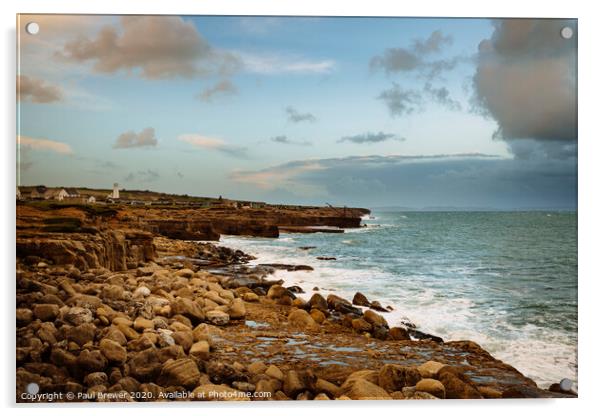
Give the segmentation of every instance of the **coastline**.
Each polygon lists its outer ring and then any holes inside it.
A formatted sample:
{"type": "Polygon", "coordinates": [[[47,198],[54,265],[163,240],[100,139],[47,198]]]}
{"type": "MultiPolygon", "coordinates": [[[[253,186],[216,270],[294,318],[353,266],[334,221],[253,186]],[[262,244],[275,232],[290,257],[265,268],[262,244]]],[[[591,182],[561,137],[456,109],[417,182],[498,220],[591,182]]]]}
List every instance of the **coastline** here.
{"type": "Polygon", "coordinates": [[[168,400],[222,399],[263,400],[399,399],[575,397],[561,392],[558,386],[545,391],[510,365],[495,358],[473,341],[449,341],[411,336],[407,329],[388,324],[382,313],[357,306],[333,292],[314,294],[306,301],[297,288],[285,286],[274,271],[292,268],[287,264],[253,265],[249,254],[207,242],[197,243],[160,236],[131,228],[131,220],[125,228],[114,223],[93,233],[45,231],[31,228],[17,231],[17,402],[45,401],[42,397],[22,396],[28,385],[35,383],[43,393],[75,393],[82,401],[95,400],[143,401],[161,398],[168,400]],[[218,395],[208,399],[207,392],[218,395]]]}

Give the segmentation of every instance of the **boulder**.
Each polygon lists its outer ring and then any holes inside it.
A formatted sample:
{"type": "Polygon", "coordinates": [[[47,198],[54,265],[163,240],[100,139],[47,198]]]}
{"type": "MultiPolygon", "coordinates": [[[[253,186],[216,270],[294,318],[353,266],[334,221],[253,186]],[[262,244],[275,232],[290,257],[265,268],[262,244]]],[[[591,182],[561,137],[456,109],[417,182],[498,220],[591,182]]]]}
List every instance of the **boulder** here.
{"type": "Polygon", "coordinates": [[[259,296],[253,292],[249,292],[242,294],[242,299],[246,302],[258,302],[259,300],[259,296]]]}
{"type": "Polygon", "coordinates": [[[355,307],[347,300],[333,294],[329,294],[327,298],[327,302],[328,308],[342,313],[344,314],[351,313],[356,315],[361,316],[362,312],[359,308],[355,307]]]}
{"type": "Polygon", "coordinates": [[[42,321],[54,321],[59,313],[59,306],[55,304],[38,304],[34,306],[33,311],[34,316],[42,321]]]}
{"type": "Polygon", "coordinates": [[[228,312],[230,319],[235,320],[239,319],[243,319],[246,315],[246,309],[244,303],[244,302],[241,298],[237,298],[232,301],[232,302],[229,308],[228,312]]]}
{"type": "Polygon", "coordinates": [[[317,325],[311,316],[307,311],[300,309],[294,309],[289,313],[288,320],[289,324],[294,327],[303,328],[310,327],[314,327],[317,325]]]}
{"type": "Polygon", "coordinates": [[[313,309],[317,309],[323,311],[328,311],[328,304],[326,300],[323,296],[318,293],[314,293],[308,302],[309,306],[313,309]]]}
{"type": "Polygon", "coordinates": [[[405,387],[415,386],[416,384],[421,378],[420,374],[415,367],[407,367],[395,364],[385,364],[380,370],[378,374],[378,385],[387,391],[387,392],[400,391],[405,387]]]}
{"type": "Polygon", "coordinates": [[[255,361],[247,366],[247,369],[249,373],[254,374],[263,374],[267,369],[267,367],[265,363],[261,361],[255,361]]]}
{"type": "Polygon", "coordinates": [[[323,394],[327,394],[331,398],[336,398],[339,394],[340,388],[336,385],[324,379],[318,378],[315,383],[314,390],[316,393],[323,394]]]}
{"type": "Polygon", "coordinates": [[[185,316],[189,318],[196,323],[197,323],[205,319],[205,315],[202,310],[201,306],[192,300],[187,298],[181,297],[176,297],[171,304],[171,312],[175,315],[180,314],[185,316]]]}
{"type": "Polygon", "coordinates": [[[189,354],[192,356],[201,360],[205,360],[209,359],[210,351],[210,344],[206,341],[202,340],[197,342],[196,342],[190,347],[189,354]]]}
{"type": "Polygon", "coordinates": [[[326,317],[324,313],[321,310],[317,309],[312,309],[310,313],[310,315],[314,321],[318,324],[322,324],[325,321],[326,317]]]}
{"type": "Polygon", "coordinates": [[[437,374],[442,368],[446,366],[445,364],[435,361],[428,361],[417,367],[420,373],[422,378],[437,378],[437,374]]]}
{"type": "Polygon", "coordinates": [[[431,378],[424,378],[418,382],[415,387],[417,392],[425,392],[430,394],[436,397],[441,399],[445,399],[445,388],[443,384],[439,381],[431,378]]]}
{"type": "Polygon", "coordinates": [[[268,376],[280,381],[284,381],[284,375],[282,371],[276,366],[275,365],[271,365],[265,370],[265,374],[268,376]]]}
{"type": "Polygon", "coordinates": [[[105,338],[100,341],[100,345],[99,345],[101,353],[106,357],[109,362],[119,365],[123,364],[127,359],[127,350],[123,347],[117,342],[109,338],[105,338]]]}
{"type": "Polygon", "coordinates": [[[354,305],[368,307],[370,306],[370,302],[368,300],[366,296],[359,292],[356,292],[353,298],[352,303],[354,305]]]}
{"type": "Polygon", "coordinates": [[[289,397],[294,398],[300,393],[307,389],[308,386],[305,384],[303,378],[294,370],[289,370],[285,375],[283,386],[283,392],[289,397]]]}
{"type": "Polygon", "coordinates": [[[31,309],[23,308],[17,308],[16,311],[16,321],[18,326],[25,326],[29,324],[32,320],[33,318],[33,313],[31,309]]]}
{"type": "Polygon", "coordinates": [[[222,326],[228,324],[230,319],[230,316],[226,313],[222,311],[218,310],[213,310],[206,313],[206,317],[207,321],[214,325],[222,326]]]}
{"type": "Polygon", "coordinates": [[[159,379],[159,384],[166,386],[182,386],[188,389],[193,389],[198,383],[201,377],[201,375],[197,365],[192,359],[186,358],[174,360],[168,360],[162,367],[159,379]]]}
{"type": "Polygon", "coordinates": [[[187,330],[183,331],[177,331],[172,333],[171,336],[177,345],[181,346],[184,351],[189,351],[194,342],[193,338],[193,334],[191,330],[187,330]]]}
{"type": "Polygon", "coordinates": [[[391,396],[382,388],[377,385],[370,382],[363,378],[357,378],[345,381],[340,390],[340,394],[348,397],[353,400],[386,400],[391,399],[391,396]]]}
{"type": "Polygon", "coordinates": [[[99,385],[107,385],[108,381],[108,377],[106,373],[102,372],[92,372],[94,373],[90,373],[84,377],[84,384],[89,387],[91,387],[99,385]]]}
{"type": "Polygon", "coordinates": [[[475,385],[470,379],[460,372],[447,365],[439,370],[437,377],[440,382],[444,385],[446,393],[446,398],[451,399],[480,399],[482,397],[475,385]]]}
{"type": "Polygon", "coordinates": [[[354,330],[361,333],[366,332],[370,332],[372,329],[372,325],[362,318],[357,318],[352,320],[352,326],[354,330]]]}
{"type": "Polygon", "coordinates": [[[409,340],[411,339],[406,329],[401,327],[394,327],[389,330],[389,335],[392,340],[409,340]]]}
{"type": "Polygon", "coordinates": [[[380,326],[388,328],[388,326],[387,322],[384,317],[383,317],[377,313],[369,309],[364,312],[363,318],[368,322],[374,326],[380,326]]]}
{"type": "Polygon", "coordinates": [[[162,363],[159,358],[158,350],[154,347],[152,347],[131,355],[133,356],[128,360],[129,375],[142,382],[153,381],[160,374],[162,367],[162,363]]]}

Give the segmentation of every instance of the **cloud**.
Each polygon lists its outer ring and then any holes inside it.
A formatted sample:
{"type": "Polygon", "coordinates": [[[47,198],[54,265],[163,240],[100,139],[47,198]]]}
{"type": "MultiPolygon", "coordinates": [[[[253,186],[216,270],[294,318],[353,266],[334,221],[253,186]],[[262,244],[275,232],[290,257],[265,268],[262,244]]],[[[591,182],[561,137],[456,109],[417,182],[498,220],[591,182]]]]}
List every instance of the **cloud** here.
{"type": "Polygon", "coordinates": [[[287,106],[285,110],[288,117],[288,121],[295,123],[304,122],[315,122],[317,119],[313,114],[309,113],[301,113],[291,106],[287,106]]]}
{"type": "Polygon", "coordinates": [[[46,139],[33,138],[26,136],[18,135],[18,145],[32,150],[49,151],[61,154],[70,155],[74,153],[71,147],[67,144],[62,142],[46,139]]]}
{"type": "Polygon", "coordinates": [[[429,83],[425,83],[424,90],[429,97],[435,102],[440,105],[448,109],[453,111],[457,111],[461,110],[461,104],[457,101],[452,98],[449,91],[446,87],[434,87],[429,83]]]}
{"type": "Polygon", "coordinates": [[[270,141],[281,144],[294,145],[308,146],[312,143],[308,141],[297,141],[289,139],[286,135],[281,135],[270,138],[270,141]]]}
{"type": "Polygon", "coordinates": [[[397,83],[393,83],[391,88],[381,92],[377,99],[382,100],[388,108],[391,116],[394,117],[410,114],[420,110],[421,109],[422,99],[420,93],[415,90],[407,89],[402,89],[397,83]]]}
{"type": "Polygon", "coordinates": [[[195,147],[209,150],[218,151],[231,156],[239,158],[244,158],[248,157],[248,152],[247,148],[228,144],[222,139],[199,135],[200,134],[185,134],[178,137],[178,140],[185,142],[195,147]]]}
{"type": "Polygon", "coordinates": [[[238,90],[232,82],[228,80],[223,80],[210,87],[202,91],[197,97],[202,101],[211,102],[215,96],[224,95],[232,95],[237,94],[238,90]]]}
{"type": "Polygon", "coordinates": [[[383,70],[386,74],[399,73],[414,73],[419,76],[430,80],[440,75],[444,72],[454,69],[463,59],[459,57],[431,60],[425,59],[430,55],[441,52],[443,47],[453,44],[453,37],[442,35],[442,32],[437,30],[432,33],[427,39],[415,39],[411,47],[406,47],[388,48],[380,55],[374,56],[370,61],[370,68],[374,71],[383,70]]]}
{"type": "MultiPolygon", "coordinates": [[[[553,19],[497,19],[492,21],[494,31],[490,38],[480,42],[477,58],[477,67],[473,82],[477,109],[496,120],[499,127],[496,137],[512,142],[509,147],[523,158],[526,153],[541,152],[543,144],[536,144],[536,148],[526,151],[527,146],[540,142],[549,144],[554,141],[576,144],[577,134],[577,21],[553,19]],[[571,40],[563,39],[560,35],[561,29],[566,26],[571,27],[576,35],[571,40]],[[518,140],[527,140],[524,145],[519,145],[518,140]]],[[[551,154],[556,153],[550,148],[551,154]]]]}
{"type": "Polygon", "coordinates": [[[156,171],[149,169],[145,170],[142,170],[134,172],[131,172],[124,178],[126,182],[130,182],[145,183],[157,181],[160,177],[160,174],[156,171]]]}
{"type": "Polygon", "coordinates": [[[148,127],[138,133],[132,131],[128,131],[120,135],[117,139],[112,148],[119,149],[131,148],[150,147],[155,147],[158,142],[156,137],[154,128],[148,127]]]}
{"type": "Polygon", "coordinates": [[[404,141],[405,139],[394,134],[381,132],[374,133],[372,132],[366,132],[366,133],[349,136],[345,136],[340,138],[337,142],[350,142],[358,144],[369,143],[377,143],[385,141],[390,140],[404,141]]]}
{"type": "Polygon", "coordinates": [[[150,79],[161,79],[179,77],[189,78],[198,76],[231,73],[240,67],[240,62],[233,54],[212,48],[199,33],[193,23],[176,16],[145,16],[122,16],[119,25],[107,25],[102,27],[94,39],[83,35],[65,43],[63,49],[56,56],[70,61],[82,63],[91,62],[96,73],[111,74],[123,71],[150,79]]]}
{"type": "Polygon", "coordinates": [[[40,79],[33,78],[23,75],[19,75],[17,78],[17,99],[21,101],[27,101],[35,103],[47,103],[58,102],[62,100],[64,95],[62,89],[55,85],[50,84],[40,79]]]}
{"type": "Polygon", "coordinates": [[[334,204],[370,207],[380,206],[431,207],[466,207],[506,209],[576,208],[576,164],[570,160],[523,160],[503,158],[485,154],[474,153],[470,154],[352,156],[339,158],[299,160],[255,171],[237,171],[230,176],[231,180],[256,187],[256,192],[277,202],[292,201],[308,204],[323,204],[327,201],[334,204]]]}
{"type": "Polygon", "coordinates": [[[242,66],[246,71],[264,75],[287,74],[329,74],[336,68],[336,61],[329,59],[313,60],[295,55],[285,54],[261,54],[238,51],[233,51],[242,62],[242,66]]]}

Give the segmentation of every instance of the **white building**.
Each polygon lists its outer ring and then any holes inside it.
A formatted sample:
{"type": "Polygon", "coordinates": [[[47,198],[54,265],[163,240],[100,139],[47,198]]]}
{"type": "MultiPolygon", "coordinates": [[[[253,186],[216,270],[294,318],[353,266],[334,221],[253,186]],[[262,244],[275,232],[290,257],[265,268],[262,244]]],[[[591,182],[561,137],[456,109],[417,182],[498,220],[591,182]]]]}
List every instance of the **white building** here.
{"type": "Polygon", "coordinates": [[[110,197],[113,199],[118,199],[120,198],[119,193],[118,183],[114,183],[113,185],[113,189],[112,193],[110,197]]]}
{"type": "Polygon", "coordinates": [[[96,198],[93,196],[89,196],[89,197],[85,199],[85,202],[89,204],[93,204],[96,203],[96,198]]]}
{"type": "Polygon", "coordinates": [[[46,200],[50,199],[54,199],[60,201],[61,201],[65,198],[69,197],[69,195],[64,188],[59,188],[61,189],[49,189],[45,192],[43,196],[46,200]]]}

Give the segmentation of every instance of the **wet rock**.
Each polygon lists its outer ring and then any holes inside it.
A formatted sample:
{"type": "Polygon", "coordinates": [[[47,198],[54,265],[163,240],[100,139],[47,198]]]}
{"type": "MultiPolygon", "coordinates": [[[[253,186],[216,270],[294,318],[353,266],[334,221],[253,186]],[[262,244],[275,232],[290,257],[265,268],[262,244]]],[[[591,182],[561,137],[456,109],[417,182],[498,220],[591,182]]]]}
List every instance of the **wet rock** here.
{"type": "Polygon", "coordinates": [[[375,312],[371,310],[366,310],[364,313],[363,318],[368,322],[374,326],[379,326],[388,328],[388,326],[387,322],[384,317],[375,312]]]}
{"type": "Polygon", "coordinates": [[[214,310],[206,312],[206,317],[207,321],[214,325],[222,326],[228,324],[230,317],[228,314],[222,311],[218,310],[214,310]]]}
{"type": "Polygon", "coordinates": [[[287,289],[280,285],[272,285],[269,289],[267,293],[267,295],[268,299],[272,299],[276,300],[286,296],[287,298],[289,295],[289,293],[287,289]]]}
{"type": "Polygon", "coordinates": [[[329,294],[327,298],[327,302],[328,308],[345,314],[350,313],[360,316],[362,315],[361,309],[355,307],[347,300],[333,294],[329,294]]]}
{"type": "Polygon", "coordinates": [[[202,340],[197,342],[196,342],[190,347],[189,354],[192,356],[201,360],[205,360],[209,359],[210,353],[210,344],[206,341],[202,340]]]}
{"type": "Polygon", "coordinates": [[[309,306],[313,309],[317,309],[323,311],[328,311],[328,304],[326,300],[323,296],[317,293],[313,295],[312,296],[308,302],[309,306]]]}
{"type": "Polygon", "coordinates": [[[420,340],[427,339],[427,340],[431,340],[438,343],[443,343],[444,341],[442,338],[434,335],[428,334],[413,328],[408,328],[408,333],[413,337],[420,340]]]}
{"type": "Polygon", "coordinates": [[[445,388],[443,384],[439,381],[431,378],[424,378],[418,382],[415,387],[417,392],[425,392],[430,394],[441,399],[445,399],[445,388]]]}
{"type": "Polygon", "coordinates": [[[296,397],[300,393],[304,391],[307,387],[303,380],[296,371],[290,369],[285,375],[283,386],[283,392],[289,397],[296,397]]]}
{"type": "Polygon", "coordinates": [[[123,364],[127,359],[127,350],[123,347],[117,342],[107,338],[101,340],[99,345],[101,353],[104,355],[109,362],[119,365],[123,364]]]}
{"type": "Polygon", "coordinates": [[[502,398],[502,392],[499,391],[493,388],[484,386],[479,386],[478,389],[479,393],[481,394],[483,398],[488,399],[495,399],[502,398]]]}
{"type": "Polygon", "coordinates": [[[195,342],[203,340],[208,342],[210,346],[213,345],[215,338],[221,336],[222,330],[215,326],[206,324],[200,324],[194,328],[193,333],[193,338],[195,342]]]}
{"type": "Polygon", "coordinates": [[[370,302],[368,300],[365,295],[364,295],[360,292],[356,292],[353,298],[352,303],[354,305],[368,307],[370,306],[370,302]]]}
{"type": "Polygon", "coordinates": [[[171,304],[171,310],[173,314],[180,314],[185,316],[189,318],[196,323],[200,322],[205,319],[205,315],[203,312],[201,307],[191,299],[181,297],[177,297],[171,304]]]}
{"type": "Polygon", "coordinates": [[[268,376],[280,381],[284,381],[284,374],[278,367],[274,365],[270,365],[265,371],[265,374],[268,376]]]}
{"type": "Polygon", "coordinates": [[[415,367],[409,367],[393,364],[385,364],[380,370],[378,374],[378,385],[387,391],[387,392],[400,391],[405,387],[415,386],[416,384],[421,378],[420,374],[415,367]]]}
{"type": "Polygon", "coordinates": [[[389,331],[387,327],[383,326],[375,326],[373,327],[372,336],[375,338],[381,340],[385,340],[389,339],[389,331]]]}
{"type": "Polygon", "coordinates": [[[372,309],[381,312],[389,312],[389,310],[385,308],[381,305],[379,301],[373,300],[369,305],[370,309],[372,309]]]}
{"type": "Polygon", "coordinates": [[[362,318],[357,318],[352,320],[352,326],[354,330],[360,333],[366,332],[370,332],[372,329],[372,325],[362,318]]]}
{"type": "Polygon", "coordinates": [[[161,384],[165,386],[182,386],[189,389],[193,389],[199,382],[201,375],[196,363],[192,360],[185,357],[184,359],[170,360],[163,365],[159,379],[161,384]]]}
{"type": "Polygon", "coordinates": [[[243,319],[246,315],[246,310],[243,299],[237,298],[232,301],[232,302],[229,308],[228,312],[230,319],[235,320],[239,319],[243,319]]]}
{"type": "Polygon", "coordinates": [[[310,313],[310,315],[314,321],[318,324],[322,324],[325,321],[326,317],[324,313],[321,310],[317,309],[312,309],[310,313]]]}
{"type": "Polygon", "coordinates": [[[34,316],[42,321],[54,321],[59,313],[59,307],[54,304],[38,304],[34,306],[33,311],[34,316]]]}
{"type": "Polygon", "coordinates": [[[406,329],[401,327],[394,327],[389,330],[389,335],[392,340],[409,340],[411,339],[406,329]]]}

